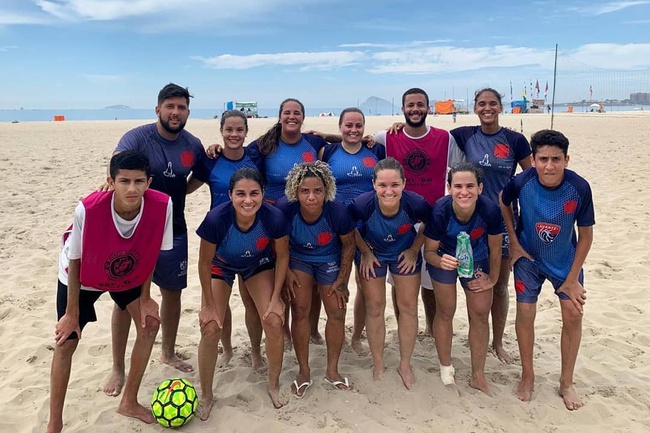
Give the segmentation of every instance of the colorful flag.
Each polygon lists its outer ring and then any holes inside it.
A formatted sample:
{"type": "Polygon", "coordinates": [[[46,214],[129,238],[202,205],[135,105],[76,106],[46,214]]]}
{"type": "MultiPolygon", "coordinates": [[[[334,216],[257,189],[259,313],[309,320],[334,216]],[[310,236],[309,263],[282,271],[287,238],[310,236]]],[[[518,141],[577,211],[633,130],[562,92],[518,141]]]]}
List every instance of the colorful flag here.
{"type": "Polygon", "coordinates": [[[538,95],[540,91],[539,83],[537,79],[536,82],[535,88],[537,92],[538,95]]]}
{"type": "Polygon", "coordinates": [[[545,99],[548,93],[548,80],[546,83],[546,84],[544,93],[545,99]]]}

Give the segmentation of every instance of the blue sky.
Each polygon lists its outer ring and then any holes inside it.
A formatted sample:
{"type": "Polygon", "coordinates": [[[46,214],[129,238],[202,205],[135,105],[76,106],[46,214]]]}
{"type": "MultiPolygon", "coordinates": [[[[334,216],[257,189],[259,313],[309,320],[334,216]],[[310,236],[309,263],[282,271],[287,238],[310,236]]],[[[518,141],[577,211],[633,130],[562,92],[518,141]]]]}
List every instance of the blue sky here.
{"type": "MultiPolygon", "coordinates": [[[[285,97],[297,97],[310,107],[341,107],[355,105],[374,95],[398,102],[405,88],[424,87],[433,99],[464,98],[480,87],[494,86],[510,100],[509,82],[513,83],[515,100],[528,82],[539,80],[542,94],[547,80],[552,88],[554,47],[559,44],[561,58],[574,67],[582,63],[599,68],[631,70],[650,69],[650,0],[628,1],[552,1],[314,0],[197,0],[171,1],[149,0],[0,0],[0,108],[98,108],[119,103],[136,108],[154,107],[158,90],[169,81],[189,87],[194,96],[192,108],[216,108],[228,100],[257,100],[261,108],[275,108],[285,97]]],[[[558,101],[584,95],[593,78],[588,77],[579,84],[558,89],[558,101]]],[[[650,87],[650,82],[642,78],[629,85],[650,87]]],[[[603,86],[594,85],[594,98],[605,92],[603,86]]],[[[627,87],[614,90],[626,93],[627,87]]],[[[571,75],[565,68],[563,77],[571,75]]]]}

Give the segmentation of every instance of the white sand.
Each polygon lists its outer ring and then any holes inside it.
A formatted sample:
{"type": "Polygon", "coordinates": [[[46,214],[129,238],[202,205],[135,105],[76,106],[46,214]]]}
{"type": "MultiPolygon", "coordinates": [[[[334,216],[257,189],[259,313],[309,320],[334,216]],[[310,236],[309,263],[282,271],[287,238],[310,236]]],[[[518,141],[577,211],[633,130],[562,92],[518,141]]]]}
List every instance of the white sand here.
{"type": "MultiPolygon", "coordinates": [[[[558,114],[554,126],[570,138],[571,167],[591,181],[596,209],[594,244],[585,266],[587,299],[583,340],[575,375],[576,387],[587,404],[575,413],[567,411],[557,393],[560,365],[559,343],[561,324],[558,302],[549,287],[545,287],[538,308],[535,359],[537,385],[532,403],[522,403],[511,393],[519,378],[519,365],[503,365],[489,352],[485,370],[497,393],[492,399],[469,388],[469,355],[464,295],[460,292],[452,354],[457,371],[456,388],[445,389],[440,381],[433,339],[419,336],[412,361],[418,382],[412,391],[405,390],[395,370],[399,357],[396,336],[396,322],[389,305],[387,312],[386,364],[389,370],[381,382],[371,380],[371,358],[360,358],[346,346],[341,358],[341,372],[351,378],[360,393],[336,392],[323,385],[325,346],[311,346],[310,361],[315,384],[301,401],[291,397],[289,387],[298,370],[293,352],[285,352],[281,394],[290,401],[282,410],[274,410],[266,394],[266,378],[251,371],[243,307],[236,289],[232,297],[235,356],[228,367],[217,370],[215,384],[217,401],[209,422],[193,421],[182,431],[265,432],[345,431],[388,432],[396,431],[517,432],[650,432],[650,318],[648,288],[642,272],[650,266],[649,245],[648,140],[650,136],[650,116],[645,113],[558,114]]],[[[60,233],[69,225],[76,202],[104,180],[106,163],[121,135],[142,121],[0,123],[0,279],[3,283],[0,289],[0,382],[1,432],[44,432],[49,412],[49,377],[55,320],[55,293],[60,233]]],[[[105,396],[100,390],[110,370],[110,297],[104,295],[97,305],[99,321],[87,326],[74,359],[64,416],[66,432],[153,432],[162,430],[116,414],[118,399],[105,396]]],[[[186,211],[190,234],[189,288],[184,292],[178,347],[197,366],[199,284],[196,269],[198,242],[194,232],[209,207],[209,193],[205,186],[188,199],[186,211]]],[[[181,373],[159,363],[160,345],[156,344],[139,396],[146,405],[158,382],[181,373]]],[[[526,136],[550,125],[550,115],[502,115],[501,124],[519,129],[522,120],[526,136]]],[[[219,141],[218,120],[190,120],[186,127],[206,144],[219,141]]],[[[460,116],[453,126],[450,116],[430,117],[429,124],[444,128],[477,123],[476,115],[460,116]]],[[[507,350],[518,355],[514,330],[515,304],[513,295],[505,338],[507,350]]],[[[307,118],[304,128],[337,132],[336,118],[307,118]]],[[[273,119],[251,120],[249,142],[273,124],[273,119]]],[[[367,119],[367,133],[386,127],[394,120],[386,116],[367,119]]],[[[198,373],[185,375],[198,386],[198,373]]],[[[351,329],[352,312],[350,307],[346,321],[351,329]]],[[[324,333],[324,312],[320,324],[324,333]]]]}

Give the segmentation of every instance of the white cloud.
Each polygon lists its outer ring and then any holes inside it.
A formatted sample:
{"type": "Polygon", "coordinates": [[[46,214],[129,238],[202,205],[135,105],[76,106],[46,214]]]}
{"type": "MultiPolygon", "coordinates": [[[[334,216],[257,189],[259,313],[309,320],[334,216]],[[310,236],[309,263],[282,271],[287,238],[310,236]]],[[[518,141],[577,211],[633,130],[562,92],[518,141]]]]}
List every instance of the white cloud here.
{"type": "Polygon", "coordinates": [[[298,66],[302,70],[326,70],[354,65],[361,61],[365,58],[366,54],[359,51],[328,51],[324,52],[294,52],[267,54],[237,55],[225,54],[212,57],[193,56],[192,59],[202,62],[206,67],[217,69],[250,69],[258,67],[273,66],[298,66]]]}
{"type": "Polygon", "coordinates": [[[627,8],[641,5],[650,4],[650,1],[644,0],[636,0],[634,1],[618,1],[610,2],[600,5],[594,5],[582,8],[583,9],[578,8],[578,10],[582,10],[583,12],[594,15],[601,15],[616,12],[627,8]]]}
{"type": "MultiPolygon", "coordinates": [[[[365,51],[352,51],[296,52],[242,55],[224,54],[211,57],[195,56],[191,58],[202,63],[208,68],[241,70],[276,66],[300,71],[311,70],[327,70],[352,67],[375,74],[434,74],[466,72],[494,68],[531,68],[545,72],[553,69],[554,53],[553,49],[544,49],[504,45],[472,48],[448,46],[418,46],[413,41],[405,44],[343,44],[367,48],[365,51]]],[[[581,64],[596,68],[628,70],[644,68],[650,68],[650,44],[588,44],[573,50],[560,53],[563,61],[563,67],[574,67],[576,63],[569,60],[574,59],[581,64]]]]}
{"type": "Polygon", "coordinates": [[[38,24],[43,24],[47,22],[47,19],[44,17],[40,17],[33,14],[24,13],[20,12],[11,12],[3,10],[0,10],[0,25],[15,25],[38,24]]]}

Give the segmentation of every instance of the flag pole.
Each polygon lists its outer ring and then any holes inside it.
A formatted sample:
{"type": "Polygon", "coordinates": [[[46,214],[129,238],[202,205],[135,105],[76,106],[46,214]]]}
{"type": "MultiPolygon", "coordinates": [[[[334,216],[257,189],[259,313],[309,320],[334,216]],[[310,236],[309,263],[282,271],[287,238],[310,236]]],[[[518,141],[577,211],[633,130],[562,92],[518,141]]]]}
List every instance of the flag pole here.
{"type": "Polygon", "coordinates": [[[557,62],[558,44],[556,44],[555,47],[554,69],[553,78],[553,88],[552,97],[551,108],[552,106],[551,115],[551,120],[550,129],[553,130],[553,126],[555,110],[555,96],[556,86],[557,66],[557,62]]]}

